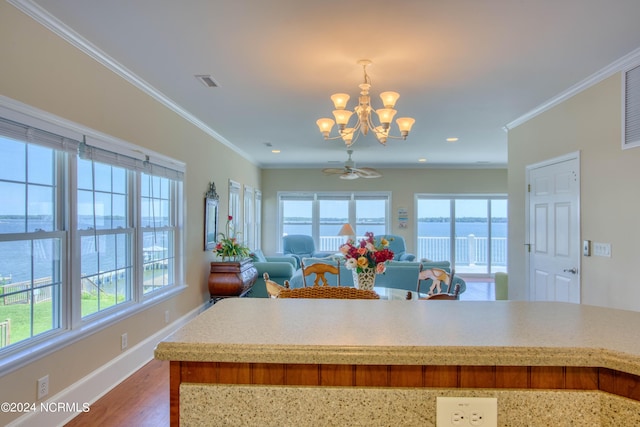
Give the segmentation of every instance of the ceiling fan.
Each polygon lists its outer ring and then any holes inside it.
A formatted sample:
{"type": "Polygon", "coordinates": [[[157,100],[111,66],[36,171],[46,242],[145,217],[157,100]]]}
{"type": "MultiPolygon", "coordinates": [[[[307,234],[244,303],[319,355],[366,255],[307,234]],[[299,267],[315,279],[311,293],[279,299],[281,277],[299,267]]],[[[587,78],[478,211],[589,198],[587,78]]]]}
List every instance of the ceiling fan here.
{"type": "Polygon", "coordinates": [[[328,174],[340,174],[341,179],[351,180],[359,178],[378,178],[383,175],[375,169],[366,167],[362,168],[356,168],[354,162],[351,157],[353,150],[347,150],[348,156],[349,156],[343,168],[326,168],[322,170],[323,173],[328,174]]]}

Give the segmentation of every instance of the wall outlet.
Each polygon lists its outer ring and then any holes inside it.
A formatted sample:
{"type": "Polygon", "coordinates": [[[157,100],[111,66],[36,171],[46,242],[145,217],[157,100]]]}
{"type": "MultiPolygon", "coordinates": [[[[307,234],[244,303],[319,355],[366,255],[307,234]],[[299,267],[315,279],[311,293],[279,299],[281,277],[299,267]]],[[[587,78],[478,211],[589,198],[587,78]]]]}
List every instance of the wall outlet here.
{"type": "Polygon", "coordinates": [[[165,323],[168,324],[170,319],[170,314],[169,310],[166,310],[165,313],[165,323]]]}
{"type": "Polygon", "coordinates": [[[467,426],[497,427],[497,398],[463,397],[437,397],[436,427],[467,426]]]}
{"type": "Polygon", "coordinates": [[[128,344],[128,338],[127,333],[125,333],[121,335],[121,350],[125,350],[127,348],[128,344]]]}
{"type": "Polygon", "coordinates": [[[37,380],[37,399],[39,400],[47,396],[48,395],[49,387],[49,375],[45,375],[45,376],[37,380]]]}

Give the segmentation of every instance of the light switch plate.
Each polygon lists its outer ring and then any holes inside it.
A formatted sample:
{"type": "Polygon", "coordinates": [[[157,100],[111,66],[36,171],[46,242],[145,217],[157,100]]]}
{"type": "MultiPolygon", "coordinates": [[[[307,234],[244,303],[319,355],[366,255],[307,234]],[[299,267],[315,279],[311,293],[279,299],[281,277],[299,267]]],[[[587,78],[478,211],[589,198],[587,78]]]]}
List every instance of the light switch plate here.
{"type": "Polygon", "coordinates": [[[589,240],[584,240],[583,243],[583,256],[587,256],[585,257],[591,256],[591,241],[589,240]]]}
{"type": "Polygon", "coordinates": [[[595,256],[607,257],[611,257],[611,244],[609,243],[604,243],[594,242],[593,247],[593,252],[595,256]]]}

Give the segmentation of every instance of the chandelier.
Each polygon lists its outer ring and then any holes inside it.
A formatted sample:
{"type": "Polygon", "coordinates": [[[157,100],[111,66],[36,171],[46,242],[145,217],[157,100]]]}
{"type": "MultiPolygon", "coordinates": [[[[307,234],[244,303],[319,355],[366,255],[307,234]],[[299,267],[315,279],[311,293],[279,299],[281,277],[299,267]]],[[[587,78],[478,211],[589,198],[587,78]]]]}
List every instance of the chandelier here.
{"type": "Polygon", "coordinates": [[[371,80],[365,68],[372,63],[369,59],[363,59],[356,62],[363,67],[364,81],[359,87],[361,91],[358,104],[352,111],[345,108],[350,96],[340,92],[331,96],[335,109],[333,113],[335,120],[328,118],[322,118],[316,121],[320,131],[323,135],[325,140],[331,140],[342,138],[348,147],[355,143],[360,134],[367,135],[369,131],[373,132],[380,143],[385,145],[388,139],[406,139],[416,119],[405,117],[395,119],[400,132],[400,136],[393,136],[389,133],[392,120],[397,112],[394,108],[396,102],[400,96],[397,92],[386,91],[379,94],[385,108],[374,110],[378,117],[379,125],[375,124],[372,115],[373,110],[369,93],[371,86],[371,80]],[[348,127],[349,120],[355,112],[357,120],[353,127],[348,127]],[[331,131],[336,122],[338,126],[338,136],[330,136],[331,131]]]}

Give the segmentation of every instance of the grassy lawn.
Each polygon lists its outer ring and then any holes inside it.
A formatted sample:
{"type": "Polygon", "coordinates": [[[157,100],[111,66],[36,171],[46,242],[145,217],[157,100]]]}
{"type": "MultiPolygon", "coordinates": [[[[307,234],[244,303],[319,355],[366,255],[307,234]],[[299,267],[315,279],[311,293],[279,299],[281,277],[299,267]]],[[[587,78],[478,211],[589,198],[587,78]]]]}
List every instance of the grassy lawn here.
{"type": "MultiPolygon", "coordinates": [[[[11,319],[11,332],[10,343],[12,344],[31,337],[31,304],[12,304],[10,305],[0,305],[0,321],[11,319]]],[[[52,316],[52,301],[45,301],[33,305],[34,314],[33,317],[33,336],[51,330],[53,325],[52,316]]],[[[83,317],[98,311],[98,299],[96,295],[84,294],[81,303],[81,309],[83,317]]],[[[102,294],[100,300],[100,309],[105,309],[116,304],[115,296],[108,294],[102,294]]],[[[117,302],[124,302],[124,297],[120,296],[117,302]]]]}

